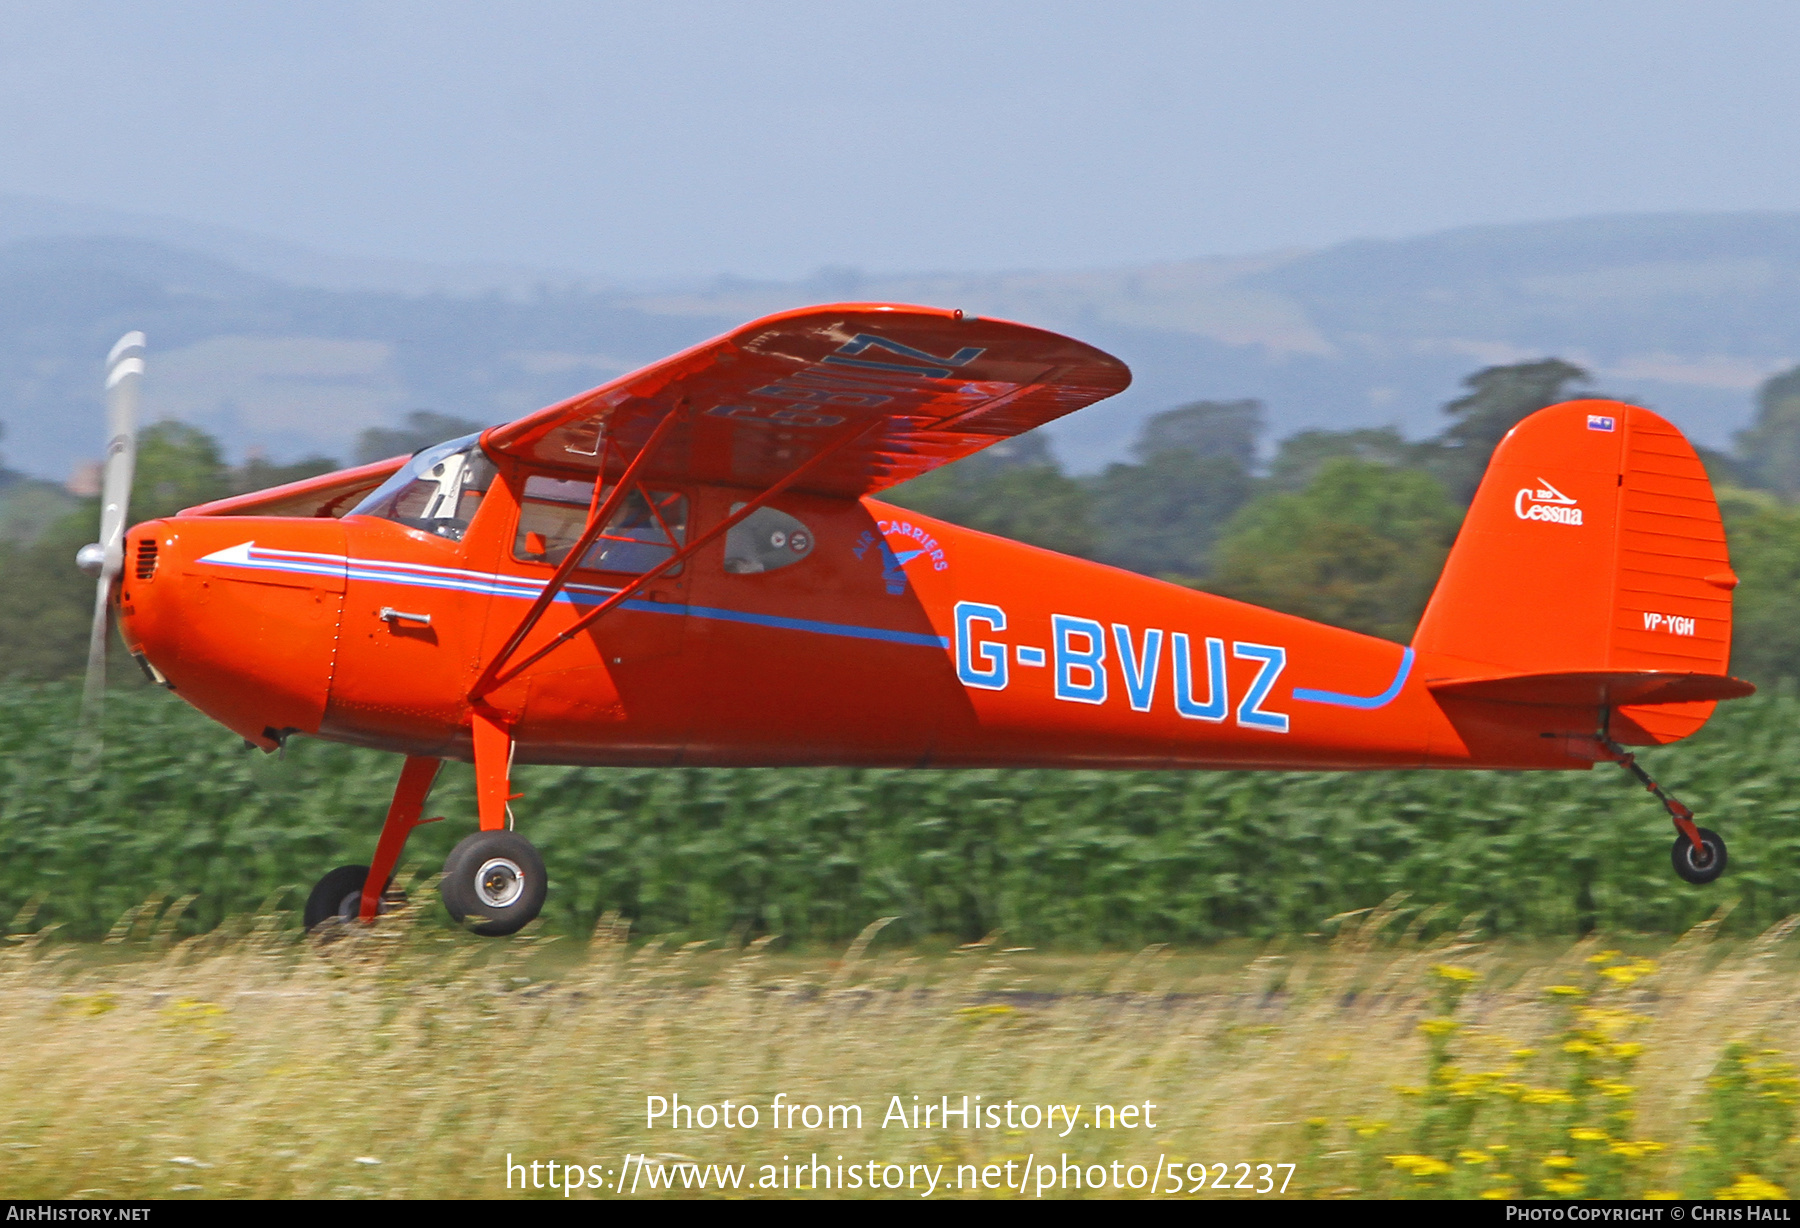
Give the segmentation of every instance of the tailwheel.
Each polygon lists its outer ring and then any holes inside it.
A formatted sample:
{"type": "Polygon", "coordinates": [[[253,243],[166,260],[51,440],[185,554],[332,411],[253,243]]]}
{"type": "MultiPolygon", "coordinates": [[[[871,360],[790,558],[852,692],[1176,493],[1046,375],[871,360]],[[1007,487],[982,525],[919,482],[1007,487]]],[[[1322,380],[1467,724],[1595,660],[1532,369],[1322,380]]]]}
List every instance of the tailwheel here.
{"type": "Polygon", "coordinates": [[[1612,740],[1608,732],[1610,710],[1602,707],[1597,739],[1602,748],[1662,804],[1677,829],[1678,835],[1671,852],[1674,869],[1679,877],[1692,884],[1705,884],[1716,880],[1725,870],[1727,863],[1726,845],[1717,832],[1696,826],[1692,810],[1663,789],[1624,747],[1612,740]]]}
{"type": "Polygon", "coordinates": [[[466,923],[472,932],[487,936],[506,936],[517,932],[540,914],[547,894],[547,880],[541,856],[529,842],[510,830],[489,830],[474,833],[456,845],[446,860],[440,890],[446,908],[455,920],[466,923]]]}
{"type": "Polygon", "coordinates": [[[1697,884],[1711,883],[1721,875],[1727,864],[1727,850],[1724,842],[1717,832],[1705,828],[1694,828],[1700,840],[1700,847],[1685,833],[1678,836],[1671,850],[1672,861],[1676,873],[1687,882],[1697,884]]]}
{"type": "MultiPolygon", "coordinates": [[[[303,928],[309,933],[332,917],[348,922],[356,920],[360,912],[361,894],[369,873],[369,866],[347,865],[334,869],[321,878],[309,895],[303,913],[303,928]]],[[[378,914],[389,913],[406,902],[405,893],[393,890],[391,876],[378,906],[378,914]]]]}

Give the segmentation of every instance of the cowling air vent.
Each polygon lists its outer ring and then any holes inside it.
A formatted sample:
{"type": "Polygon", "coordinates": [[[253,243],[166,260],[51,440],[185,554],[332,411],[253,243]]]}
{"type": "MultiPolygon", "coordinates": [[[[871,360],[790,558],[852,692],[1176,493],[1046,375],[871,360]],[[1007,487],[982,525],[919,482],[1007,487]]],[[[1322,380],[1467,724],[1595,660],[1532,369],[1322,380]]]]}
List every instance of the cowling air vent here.
{"type": "Polygon", "coordinates": [[[135,578],[140,581],[151,581],[156,573],[158,554],[158,544],[154,538],[144,538],[136,542],[135,569],[135,578]]]}

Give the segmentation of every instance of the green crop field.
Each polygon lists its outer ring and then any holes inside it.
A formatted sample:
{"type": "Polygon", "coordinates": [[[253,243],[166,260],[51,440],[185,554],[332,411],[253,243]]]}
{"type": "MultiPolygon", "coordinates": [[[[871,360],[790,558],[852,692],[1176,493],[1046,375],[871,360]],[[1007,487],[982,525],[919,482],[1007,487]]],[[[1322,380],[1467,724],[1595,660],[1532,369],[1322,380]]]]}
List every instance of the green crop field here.
{"type": "MultiPolygon", "coordinates": [[[[779,934],[789,944],[844,943],[874,917],[897,916],[892,935],[908,941],[967,942],[999,930],[1010,943],[1103,950],[1315,931],[1323,918],[1407,892],[1414,905],[1439,907],[1434,927],[1476,926],[1493,936],[1573,936],[1592,930],[1679,933],[1731,900],[1733,929],[1755,933],[1800,910],[1800,702],[1764,695],[1726,706],[1696,738],[1645,757],[1654,771],[1729,840],[1732,866],[1720,883],[1697,889],[1674,878],[1667,855],[1674,833],[1659,807],[1613,767],[1578,773],[1217,773],[776,769],[520,769],[519,828],[542,849],[551,878],[548,931],[584,936],[603,912],[618,911],[640,935],[692,940],[779,934]]],[[[160,689],[115,691],[107,709],[105,753],[98,770],[74,772],[73,688],[0,688],[0,916],[37,901],[39,918],[75,937],[99,937],[148,897],[184,902],[183,933],[268,907],[293,909],[325,869],[369,858],[399,765],[398,757],[297,739],[283,759],[252,751],[160,689]]],[[[428,878],[453,843],[474,827],[470,768],[450,765],[430,807],[449,819],[416,832],[406,862],[428,878]]]]}

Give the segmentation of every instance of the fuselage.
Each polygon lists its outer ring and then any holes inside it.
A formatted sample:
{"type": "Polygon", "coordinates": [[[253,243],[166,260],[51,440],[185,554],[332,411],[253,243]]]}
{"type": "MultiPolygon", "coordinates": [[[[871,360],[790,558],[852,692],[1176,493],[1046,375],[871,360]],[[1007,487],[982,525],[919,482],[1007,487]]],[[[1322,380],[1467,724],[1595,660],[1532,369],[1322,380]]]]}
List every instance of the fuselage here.
{"type": "MultiPolygon", "coordinates": [[[[509,723],[519,762],[579,764],[1353,768],[1451,766],[1586,768],[1595,760],[1587,710],[1438,701],[1428,689],[1435,663],[1399,645],[943,523],[881,502],[784,494],[753,522],[756,536],[723,535],[482,700],[509,723]]],[[[119,607],[126,642],[186,701],[265,749],[295,733],[417,755],[470,758],[470,689],[555,570],[532,520],[526,481],[543,473],[504,459],[458,537],[369,514],[314,518],[188,515],[144,523],[130,530],[119,607]]],[[[579,570],[527,642],[540,645],[645,569],[626,552],[611,556],[624,570],[579,570]]],[[[690,542],[759,492],[699,484],[655,492],[690,542]]]]}

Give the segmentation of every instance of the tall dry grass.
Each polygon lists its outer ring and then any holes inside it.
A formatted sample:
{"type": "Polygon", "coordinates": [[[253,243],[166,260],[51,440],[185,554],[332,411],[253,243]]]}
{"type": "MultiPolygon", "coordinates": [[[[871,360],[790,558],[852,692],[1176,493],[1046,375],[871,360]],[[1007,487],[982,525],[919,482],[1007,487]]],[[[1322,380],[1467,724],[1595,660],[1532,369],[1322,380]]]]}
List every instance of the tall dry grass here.
{"type": "Polygon", "coordinates": [[[1793,1103],[1777,1054],[1800,1052],[1800,992],[1786,924],[1752,942],[1720,942],[1710,922],[1675,942],[1613,956],[1595,941],[1558,949],[1420,937],[1424,918],[1393,907],[1341,920],[1336,937],[1190,954],[1155,948],[1123,956],[1049,956],[985,944],[931,959],[862,939],[840,958],[777,955],[767,948],[633,946],[609,923],[587,945],[536,938],[488,942],[395,918],[329,942],[302,941],[273,916],[178,942],[172,920],[145,909],[108,944],[58,944],[53,935],[15,934],[0,966],[0,1194],[12,1197],[504,1197],[508,1161],[576,1163],[616,1178],[627,1153],[659,1163],[745,1164],[750,1186],[785,1158],[944,1165],[936,1197],[952,1195],[958,1165],[1061,1162],[1157,1166],[1218,1165],[1296,1163],[1289,1196],[1544,1194],[1547,1180],[1624,1181],[1622,1192],[1711,1191],[1749,1174],[1773,1187],[1788,1180],[1792,1132],[1739,1146],[1719,1123],[1793,1103]],[[887,1106],[966,1095],[991,1103],[1086,1105],[1078,1129],[884,1129],[887,1106]],[[679,1094],[685,1103],[757,1104],[757,1129],[646,1129],[646,1096],[679,1094]],[[862,1129],[773,1128],[768,1107],[778,1092],[789,1102],[862,1106],[862,1129]],[[1584,1080],[1603,1076],[1631,1090],[1590,1099],[1606,1140],[1571,1139],[1584,1080]],[[1093,1129],[1091,1106],[1154,1103],[1155,1129],[1093,1129]],[[1574,1012],[1611,1011],[1596,1066],[1566,1046],[1593,1032],[1574,1012]]]}

